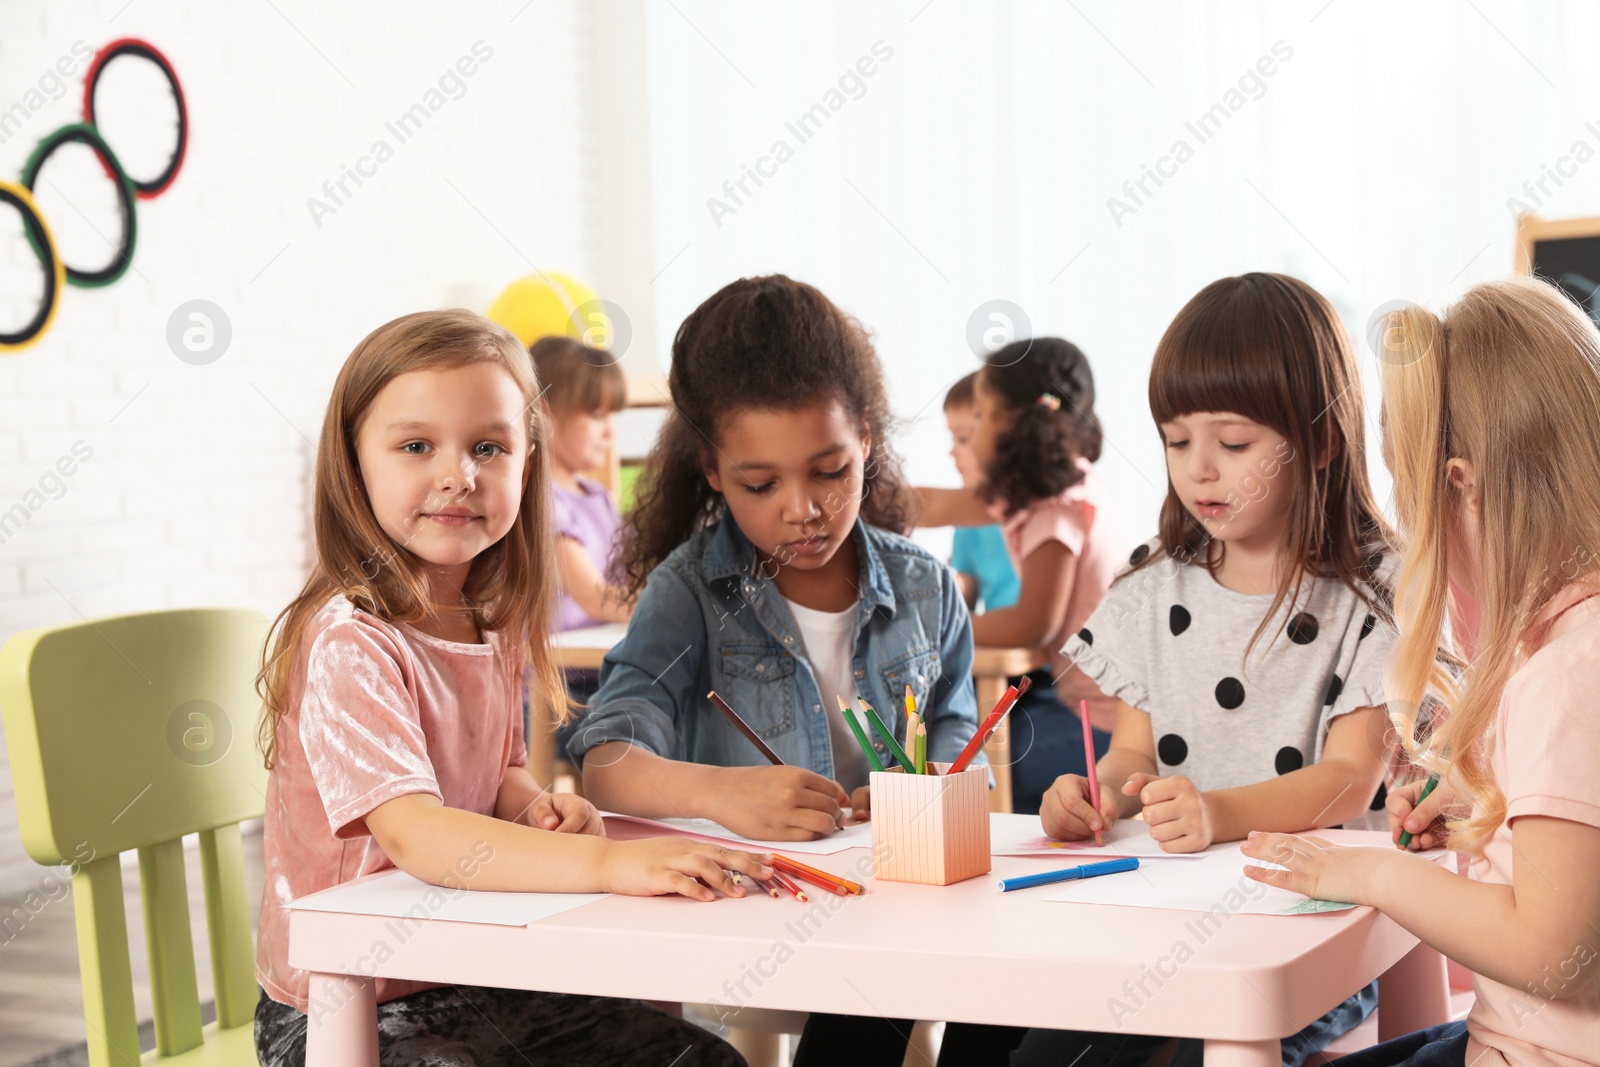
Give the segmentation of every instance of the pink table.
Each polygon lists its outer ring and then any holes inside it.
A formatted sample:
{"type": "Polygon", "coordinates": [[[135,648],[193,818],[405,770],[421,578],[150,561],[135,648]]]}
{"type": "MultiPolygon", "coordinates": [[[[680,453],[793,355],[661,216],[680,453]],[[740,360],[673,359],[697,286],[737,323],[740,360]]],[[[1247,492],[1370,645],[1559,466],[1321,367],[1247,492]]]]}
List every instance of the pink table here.
{"type": "MultiPolygon", "coordinates": [[[[838,898],[815,892],[810,905],[760,895],[708,904],[683,899],[611,897],[520,929],[428,919],[400,946],[383,916],[293,911],[289,962],[313,973],[313,997],[329,976],[346,990],[343,1006],[311,1023],[307,1067],[377,1067],[374,976],[696,1003],[1205,1038],[1207,1066],[1278,1067],[1278,1043],[1380,975],[1380,1034],[1385,1039],[1449,1019],[1444,959],[1373,908],[1306,916],[1233,915],[1201,925],[1201,913],[1049,902],[1050,887],[1000,894],[997,878],[1067,865],[1058,858],[995,858],[993,874],[943,888],[871,880],[867,849],[806,860],[869,885],[865,897],[838,898]],[[357,977],[349,971],[382,942],[393,955],[357,977]]],[[[1345,843],[1387,844],[1385,835],[1333,832],[1345,843]]]]}

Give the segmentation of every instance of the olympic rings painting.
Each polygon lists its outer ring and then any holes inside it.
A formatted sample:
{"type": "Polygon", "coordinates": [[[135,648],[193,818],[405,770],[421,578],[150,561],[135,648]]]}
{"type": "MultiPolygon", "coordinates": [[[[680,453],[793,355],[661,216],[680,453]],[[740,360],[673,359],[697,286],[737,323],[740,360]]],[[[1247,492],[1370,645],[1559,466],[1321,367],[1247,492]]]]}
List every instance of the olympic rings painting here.
{"type": "Polygon", "coordinates": [[[15,330],[0,330],[0,353],[19,351],[39,341],[54,321],[66,284],[84,287],[106,286],[118,280],[131,265],[137,234],[136,200],[153,198],[168,190],[176,178],[185,158],[188,139],[187,110],[182,88],[170,61],[150,43],[134,38],[122,38],[105,45],[93,58],[86,73],[83,103],[83,122],[66,125],[45,136],[30,153],[18,183],[0,181],[0,210],[11,209],[19,214],[24,234],[40,264],[44,279],[38,307],[29,320],[15,330]],[[64,262],[47,223],[31,195],[44,163],[60,148],[74,142],[91,148],[115,189],[123,229],[114,258],[104,267],[75,267],[64,262]],[[96,92],[105,71],[113,61],[125,57],[151,63],[161,72],[172,92],[177,112],[177,136],[168,161],[150,178],[129,175],[96,124],[96,92]]]}

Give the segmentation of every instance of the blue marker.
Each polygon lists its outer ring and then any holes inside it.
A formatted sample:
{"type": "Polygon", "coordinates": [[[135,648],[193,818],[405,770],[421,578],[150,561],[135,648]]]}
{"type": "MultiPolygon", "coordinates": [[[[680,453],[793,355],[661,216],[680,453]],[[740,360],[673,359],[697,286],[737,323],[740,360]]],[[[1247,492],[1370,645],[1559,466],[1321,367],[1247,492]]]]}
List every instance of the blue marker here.
{"type": "Polygon", "coordinates": [[[1125,857],[1118,859],[1047,872],[1038,873],[999,881],[1000,891],[1005,892],[1055,883],[1135,870],[1141,865],[1137,857],[1125,857]]]}

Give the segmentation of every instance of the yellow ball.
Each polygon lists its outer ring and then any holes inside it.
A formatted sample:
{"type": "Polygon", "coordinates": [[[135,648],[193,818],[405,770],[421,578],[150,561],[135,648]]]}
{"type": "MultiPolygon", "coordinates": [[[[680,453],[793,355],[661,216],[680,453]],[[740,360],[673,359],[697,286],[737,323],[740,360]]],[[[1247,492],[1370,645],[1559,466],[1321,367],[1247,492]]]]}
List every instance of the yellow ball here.
{"type": "Polygon", "coordinates": [[[575,313],[579,308],[598,300],[597,294],[584,284],[560,273],[545,272],[519,278],[505,288],[486,312],[489,319],[506,327],[526,345],[542,337],[563,335],[585,340],[583,321],[575,313]]]}

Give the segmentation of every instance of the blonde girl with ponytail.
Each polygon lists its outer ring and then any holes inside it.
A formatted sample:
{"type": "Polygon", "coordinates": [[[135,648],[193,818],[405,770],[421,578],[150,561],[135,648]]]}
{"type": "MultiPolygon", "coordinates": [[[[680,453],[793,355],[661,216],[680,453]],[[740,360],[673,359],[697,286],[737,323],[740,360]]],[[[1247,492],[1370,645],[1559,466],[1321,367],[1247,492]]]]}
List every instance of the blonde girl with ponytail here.
{"type": "Polygon", "coordinates": [[[1478,286],[1439,318],[1414,307],[1391,315],[1383,365],[1385,457],[1393,473],[1397,515],[1409,545],[1397,579],[1395,606],[1399,636],[1387,672],[1391,714],[1399,737],[1412,738],[1417,707],[1436,700],[1451,710],[1423,741],[1407,743],[1413,760],[1441,777],[1436,790],[1419,805],[1420,782],[1393,791],[1388,802],[1393,832],[1411,831],[1416,845],[1445,844],[1473,858],[1467,877],[1399,850],[1335,847],[1314,837],[1252,833],[1244,852],[1287,869],[1247,868],[1252,878],[1316,897],[1377,906],[1422,940],[1474,971],[1476,1002],[1467,1020],[1408,1035],[1339,1061],[1351,1067],[1407,1063],[1574,1067],[1600,1059],[1600,727],[1600,549],[1600,332],[1558,289],[1520,277],[1478,286]],[[1434,653],[1453,639],[1461,658],[1455,672],[1434,653]]]}

